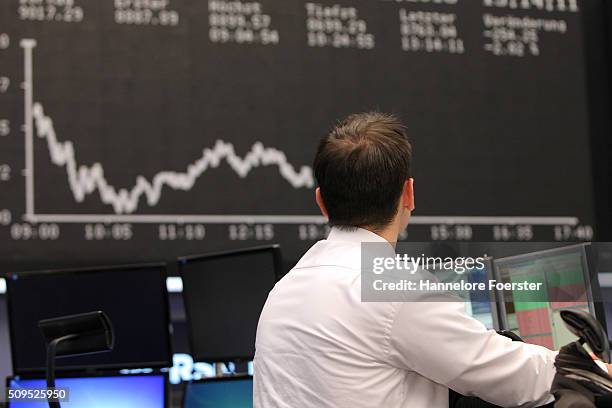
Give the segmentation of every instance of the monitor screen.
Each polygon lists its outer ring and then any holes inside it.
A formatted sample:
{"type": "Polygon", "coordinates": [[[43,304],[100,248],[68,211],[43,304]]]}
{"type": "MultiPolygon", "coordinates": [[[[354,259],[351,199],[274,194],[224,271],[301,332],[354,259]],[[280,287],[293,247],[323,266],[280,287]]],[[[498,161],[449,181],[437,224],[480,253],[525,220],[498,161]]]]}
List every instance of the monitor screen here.
{"type": "Polygon", "coordinates": [[[252,377],[243,377],[239,378],[217,379],[209,379],[192,382],[187,384],[183,408],[249,408],[253,407],[253,382],[252,377]]]}
{"type": "MultiPolygon", "coordinates": [[[[132,408],[136,407],[165,408],[165,379],[163,375],[126,375],[124,376],[84,377],[72,378],[56,378],[56,387],[68,389],[68,402],[62,402],[61,406],[67,408],[132,408]]],[[[9,389],[22,390],[46,388],[45,379],[29,379],[11,378],[9,382],[9,389]]],[[[46,401],[9,402],[9,408],[45,408],[49,406],[46,401]]]]}
{"type": "Polygon", "coordinates": [[[162,367],[171,365],[171,358],[167,294],[165,284],[166,272],[162,264],[79,270],[9,274],[7,281],[11,340],[14,374],[44,371],[46,350],[43,337],[38,327],[38,320],[100,310],[105,312],[111,320],[115,336],[114,349],[109,352],[73,357],[62,357],[57,360],[57,369],[97,368],[162,367]]]}
{"type": "Polygon", "coordinates": [[[555,350],[576,339],[567,329],[559,314],[561,309],[575,309],[595,313],[592,301],[591,281],[584,244],[565,247],[498,259],[494,262],[498,281],[506,283],[515,283],[526,282],[540,284],[541,290],[529,293],[523,290],[513,290],[505,291],[500,306],[504,328],[513,331],[522,337],[526,342],[543,346],[555,350]]]}
{"type": "Polygon", "coordinates": [[[178,261],[183,281],[183,292],[193,358],[199,361],[223,361],[239,359],[252,359],[254,355],[256,330],[259,316],[269,293],[277,280],[280,258],[278,247],[265,247],[236,252],[197,257],[183,258],[178,261]]]}
{"type": "MultiPolygon", "coordinates": [[[[466,313],[478,320],[489,329],[500,329],[499,319],[495,296],[493,293],[482,291],[467,291],[464,293],[454,292],[464,301],[466,313]]],[[[447,270],[427,269],[439,280],[446,283],[457,282],[464,280],[471,283],[486,283],[493,276],[491,259],[487,257],[483,262],[484,267],[475,266],[461,273],[451,270],[447,270]]]]}

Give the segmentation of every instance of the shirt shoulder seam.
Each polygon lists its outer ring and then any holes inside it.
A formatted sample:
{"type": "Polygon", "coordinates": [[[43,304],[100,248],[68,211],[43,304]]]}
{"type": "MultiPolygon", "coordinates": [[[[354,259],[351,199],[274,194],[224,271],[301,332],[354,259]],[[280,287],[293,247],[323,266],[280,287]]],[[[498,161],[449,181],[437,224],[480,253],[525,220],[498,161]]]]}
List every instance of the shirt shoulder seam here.
{"type": "Polygon", "coordinates": [[[391,346],[390,344],[391,332],[393,326],[398,312],[401,306],[401,303],[392,303],[392,306],[388,316],[387,316],[383,330],[383,336],[384,340],[383,349],[383,356],[387,359],[389,355],[391,346]]]}

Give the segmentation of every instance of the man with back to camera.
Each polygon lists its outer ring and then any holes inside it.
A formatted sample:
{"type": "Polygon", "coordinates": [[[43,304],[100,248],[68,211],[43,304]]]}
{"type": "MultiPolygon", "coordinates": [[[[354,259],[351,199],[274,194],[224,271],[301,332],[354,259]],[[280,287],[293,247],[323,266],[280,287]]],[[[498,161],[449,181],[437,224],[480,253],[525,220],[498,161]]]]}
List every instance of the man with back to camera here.
{"type": "Polygon", "coordinates": [[[465,314],[463,304],[455,302],[361,302],[361,242],[388,242],[395,246],[400,232],[406,228],[414,205],[414,188],[410,170],[412,150],[403,126],[394,116],[372,112],[350,116],[336,126],[319,144],[314,163],[314,171],[317,182],[316,202],[333,227],[327,239],[317,242],[270,292],[258,324],[255,356],[254,403],[257,408],[293,407],[372,407],[448,408],[449,387],[464,395],[474,395],[501,406],[535,406],[551,401],[549,391],[555,374],[554,361],[556,353],[543,347],[516,342],[488,330],[479,322],[465,314]]]}

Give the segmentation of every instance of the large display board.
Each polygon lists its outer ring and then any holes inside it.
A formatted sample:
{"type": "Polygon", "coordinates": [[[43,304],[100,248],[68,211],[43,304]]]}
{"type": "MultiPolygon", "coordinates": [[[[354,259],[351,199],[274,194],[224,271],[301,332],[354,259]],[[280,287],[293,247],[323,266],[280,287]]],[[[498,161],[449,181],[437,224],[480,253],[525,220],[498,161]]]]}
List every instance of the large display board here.
{"type": "Polygon", "coordinates": [[[6,0],[0,4],[0,255],[5,260],[123,260],[162,258],[266,242],[279,242],[291,259],[326,232],[315,204],[311,165],[317,142],[336,120],[352,112],[376,109],[397,113],[406,124],[415,146],[417,209],[407,240],[589,240],[593,237],[594,207],[591,168],[589,102],[582,0],[430,0],[256,1],[114,0],[6,0]]]}

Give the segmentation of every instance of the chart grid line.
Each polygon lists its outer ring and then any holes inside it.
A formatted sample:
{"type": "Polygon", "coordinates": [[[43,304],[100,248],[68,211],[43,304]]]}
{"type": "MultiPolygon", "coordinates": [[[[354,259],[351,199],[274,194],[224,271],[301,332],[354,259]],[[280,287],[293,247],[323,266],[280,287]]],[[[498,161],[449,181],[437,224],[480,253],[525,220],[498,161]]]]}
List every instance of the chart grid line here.
{"type": "Polygon", "coordinates": [[[36,40],[32,39],[22,39],[19,44],[24,50],[24,81],[22,85],[24,92],[24,122],[25,144],[25,174],[26,194],[25,198],[26,206],[26,216],[31,216],[35,213],[34,192],[34,171],[33,126],[33,116],[32,112],[33,102],[33,54],[32,50],[36,45],[36,40]]]}
{"type": "MultiPolygon", "coordinates": [[[[219,224],[236,223],[261,223],[294,224],[307,223],[322,224],[327,222],[326,217],[313,215],[211,215],[189,214],[123,214],[119,215],[113,214],[33,214],[25,217],[26,221],[35,223],[39,222],[60,223],[201,223],[219,224]]],[[[504,216],[499,217],[479,216],[413,216],[409,223],[413,225],[433,225],[437,224],[456,225],[462,224],[475,225],[539,225],[543,226],[562,225],[575,226],[579,224],[579,219],[575,217],[526,217],[504,216]]]]}

